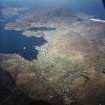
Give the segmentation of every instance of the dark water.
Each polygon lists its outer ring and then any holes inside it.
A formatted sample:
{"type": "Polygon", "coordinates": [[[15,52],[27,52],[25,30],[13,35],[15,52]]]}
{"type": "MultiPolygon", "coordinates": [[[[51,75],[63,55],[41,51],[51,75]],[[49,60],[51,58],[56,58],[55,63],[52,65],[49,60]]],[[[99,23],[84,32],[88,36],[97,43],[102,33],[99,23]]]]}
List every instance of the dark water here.
{"type": "MultiPolygon", "coordinates": [[[[4,29],[4,25],[6,22],[6,20],[2,20],[0,23],[0,53],[11,54],[16,54],[14,53],[18,54],[28,60],[32,60],[37,58],[38,52],[35,48],[35,46],[41,47],[40,46],[47,42],[43,37],[38,38],[36,37],[31,37],[29,38],[22,35],[22,32],[19,32],[11,30],[6,30],[4,29]]],[[[38,28],[37,29],[38,31],[38,28]]]]}
{"type": "Polygon", "coordinates": [[[56,28],[50,27],[34,27],[36,28],[31,28],[28,30],[35,31],[52,31],[56,30],[56,28]]]}

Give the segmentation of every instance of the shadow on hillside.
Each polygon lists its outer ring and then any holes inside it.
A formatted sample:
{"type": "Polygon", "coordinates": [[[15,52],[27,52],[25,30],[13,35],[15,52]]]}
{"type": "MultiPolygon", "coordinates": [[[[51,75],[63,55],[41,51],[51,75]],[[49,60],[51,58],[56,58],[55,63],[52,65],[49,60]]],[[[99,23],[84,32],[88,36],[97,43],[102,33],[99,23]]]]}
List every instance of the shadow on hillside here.
{"type": "Polygon", "coordinates": [[[40,101],[41,100],[35,101],[30,98],[25,94],[21,91],[17,89],[16,85],[14,80],[9,73],[5,70],[1,68],[0,69],[0,105],[50,105],[48,102],[40,101]]]}

